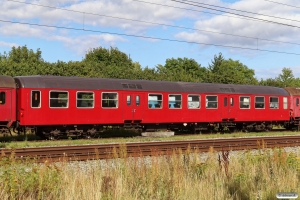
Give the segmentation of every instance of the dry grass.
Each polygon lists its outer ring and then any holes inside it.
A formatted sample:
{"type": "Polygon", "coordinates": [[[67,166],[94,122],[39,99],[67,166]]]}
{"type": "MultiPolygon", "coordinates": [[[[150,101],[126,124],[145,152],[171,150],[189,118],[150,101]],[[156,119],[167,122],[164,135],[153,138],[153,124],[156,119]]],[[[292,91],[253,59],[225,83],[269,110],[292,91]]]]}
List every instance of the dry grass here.
{"type": "Polygon", "coordinates": [[[189,150],[185,152],[170,152],[170,155],[161,157],[155,156],[144,158],[127,158],[124,145],[121,152],[116,152],[111,157],[117,157],[118,153],[122,158],[102,161],[96,161],[85,163],[46,163],[39,165],[28,162],[19,162],[11,158],[2,158],[0,170],[0,196],[4,199],[61,199],[66,200],[89,199],[93,200],[106,199],[164,199],[169,200],[180,199],[242,199],[276,199],[276,192],[300,192],[300,153],[288,153],[281,149],[270,150],[262,149],[255,154],[251,151],[241,152],[235,156],[228,156],[226,152],[217,154],[212,150],[207,154],[200,154],[196,151],[189,150]]]}

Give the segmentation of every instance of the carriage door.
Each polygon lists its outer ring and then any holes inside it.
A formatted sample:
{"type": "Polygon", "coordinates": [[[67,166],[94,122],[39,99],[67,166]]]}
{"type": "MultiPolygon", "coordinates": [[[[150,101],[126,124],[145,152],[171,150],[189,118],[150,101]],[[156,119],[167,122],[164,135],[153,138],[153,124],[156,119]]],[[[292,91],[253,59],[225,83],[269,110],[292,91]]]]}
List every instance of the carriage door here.
{"type": "Polygon", "coordinates": [[[300,97],[299,96],[295,96],[294,100],[295,102],[294,116],[296,117],[300,117],[300,97]]]}
{"type": "Polygon", "coordinates": [[[142,121],[142,116],[143,112],[142,107],[143,109],[144,102],[142,98],[143,97],[141,93],[133,93],[129,92],[131,93],[124,93],[123,98],[124,110],[123,117],[124,115],[124,120],[129,121],[142,121]]]}
{"type": "Polygon", "coordinates": [[[235,117],[236,119],[237,107],[237,101],[235,96],[231,95],[221,95],[221,103],[220,101],[221,106],[220,107],[222,111],[221,110],[221,115],[222,121],[234,121],[235,117]]]}
{"type": "Polygon", "coordinates": [[[12,118],[12,112],[11,108],[12,98],[12,91],[10,90],[6,90],[0,89],[0,122],[7,122],[11,120],[12,118]]]}

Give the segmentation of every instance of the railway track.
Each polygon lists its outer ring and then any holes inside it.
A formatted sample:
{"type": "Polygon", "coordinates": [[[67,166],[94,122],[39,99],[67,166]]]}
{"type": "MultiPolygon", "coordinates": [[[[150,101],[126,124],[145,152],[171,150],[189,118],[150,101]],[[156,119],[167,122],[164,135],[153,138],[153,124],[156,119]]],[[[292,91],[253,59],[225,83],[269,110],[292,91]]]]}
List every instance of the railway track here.
{"type": "Polygon", "coordinates": [[[174,151],[179,150],[184,151],[188,149],[197,150],[200,152],[208,152],[212,148],[216,151],[241,150],[245,150],[265,148],[300,146],[300,136],[281,136],[277,137],[261,137],[226,139],[215,139],[199,140],[181,141],[159,142],[130,143],[122,144],[89,145],[75,146],[44,147],[40,148],[31,148],[9,149],[1,149],[1,157],[10,157],[12,156],[16,159],[33,159],[37,162],[43,162],[48,161],[52,162],[67,161],[80,161],[100,159],[108,159],[120,157],[130,157],[153,156],[165,155],[172,154],[174,151]]]}

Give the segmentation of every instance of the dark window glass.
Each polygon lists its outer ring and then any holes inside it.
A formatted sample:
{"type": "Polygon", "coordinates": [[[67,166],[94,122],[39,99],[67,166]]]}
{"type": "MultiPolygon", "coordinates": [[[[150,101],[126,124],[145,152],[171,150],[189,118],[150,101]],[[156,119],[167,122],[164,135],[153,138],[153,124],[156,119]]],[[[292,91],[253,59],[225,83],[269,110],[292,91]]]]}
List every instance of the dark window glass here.
{"type": "Polygon", "coordinates": [[[181,95],[169,95],[169,103],[168,101],[169,105],[169,108],[181,108],[182,106],[182,102],[181,95]]]}
{"type": "Polygon", "coordinates": [[[250,97],[241,96],[240,99],[240,108],[245,109],[249,109],[250,107],[250,97]]]}
{"type": "Polygon", "coordinates": [[[255,108],[264,108],[265,106],[265,100],[264,99],[266,98],[262,97],[255,97],[255,108]]]}
{"type": "Polygon", "coordinates": [[[118,106],[118,93],[102,93],[102,107],[107,108],[117,108],[118,106]]]}
{"type": "Polygon", "coordinates": [[[5,104],[6,100],[6,93],[4,92],[0,92],[0,105],[1,105],[5,104]]]}
{"type": "Polygon", "coordinates": [[[279,101],[278,97],[270,97],[270,101],[269,108],[274,109],[278,109],[279,107],[279,101]]]}
{"type": "Polygon", "coordinates": [[[151,108],[162,108],[162,95],[160,94],[149,94],[148,97],[148,107],[151,108]]]}
{"type": "Polygon", "coordinates": [[[218,100],[217,96],[206,96],[206,108],[217,108],[218,106],[218,100]]]}
{"type": "Polygon", "coordinates": [[[31,107],[34,108],[40,108],[41,106],[41,98],[40,91],[31,91],[31,107]]]}
{"type": "Polygon", "coordinates": [[[299,106],[299,98],[297,98],[296,101],[296,106],[299,106]]]}
{"type": "Polygon", "coordinates": [[[68,106],[68,92],[60,91],[51,91],[50,94],[50,107],[53,108],[67,108],[68,106]]]}
{"type": "Polygon", "coordinates": [[[92,92],[77,92],[77,105],[75,105],[79,108],[93,108],[94,106],[94,93],[92,92]]]}
{"type": "Polygon", "coordinates": [[[224,100],[224,107],[228,106],[227,105],[227,97],[225,97],[224,100]]]}

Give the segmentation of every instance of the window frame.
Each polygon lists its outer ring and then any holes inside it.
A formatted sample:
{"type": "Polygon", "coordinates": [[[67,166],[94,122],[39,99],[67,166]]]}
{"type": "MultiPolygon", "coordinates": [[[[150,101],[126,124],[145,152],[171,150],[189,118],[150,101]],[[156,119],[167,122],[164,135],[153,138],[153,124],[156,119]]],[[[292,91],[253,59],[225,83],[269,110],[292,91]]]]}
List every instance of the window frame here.
{"type": "Polygon", "coordinates": [[[148,109],[162,109],[163,107],[163,94],[159,93],[148,93],[147,98],[147,105],[148,109]],[[154,107],[156,106],[152,107],[152,106],[150,107],[148,106],[153,104],[149,104],[149,95],[160,95],[161,96],[161,100],[157,100],[155,101],[160,101],[161,102],[160,107],[154,107]]]}
{"type": "Polygon", "coordinates": [[[200,109],[201,107],[201,95],[197,94],[188,94],[187,97],[187,108],[190,109],[200,109]],[[199,100],[199,102],[198,100],[199,106],[197,107],[189,107],[189,103],[192,102],[197,102],[195,101],[189,101],[189,96],[198,96],[199,100]]]}
{"type": "Polygon", "coordinates": [[[4,100],[3,104],[1,99],[0,107],[1,106],[6,104],[6,98],[7,96],[5,91],[1,91],[0,94],[1,97],[3,93],[4,95],[4,100]]]}
{"type": "Polygon", "coordinates": [[[276,109],[274,110],[279,109],[279,107],[280,103],[278,102],[280,102],[279,97],[274,96],[270,96],[269,99],[269,109],[276,109]],[[271,98],[277,98],[277,107],[271,107],[271,103],[275,103],[273,102],[271,102],[271,98]]]}
{"type": "Polygon", "coordinates": [[[63,90],[50,90],[49,93],[49,108],[54,109],[68,109],[69,107],[69,91],[63,90]],[[67,103],[66,107],[51,107],[51,99],[61,99],[65,100],[65,98],[51,98],[51,92],[58,92],[58,93],[62,92],[66,92],[67,94],[67,103]]]}
{"type": "Polygon", "coordinates": [[[95,93],[92,91],[76,91],[76,108],[81,109],[94,109],[95,107],[95,93]],[[92,100],[93,104],[92,105],[94,106],[90,107],[78,107],[78,100],[84,101],[85,100],[91,101],[92,100]],[[92,93],[93,97],[93,99],[83,99],[78,99],[78,93],[92,93]]]}
{"type": "MultiPolygon", "coordinates": [[[[259,96],[255,96],[254,101],[254,108],[257,109],[265,109],[266,107],[266,100],[265,96],[259,96]],[[262,97],[264,100],[263,105],[265,106],[261,107],[263,108],[257,107],[257,102],[256,98],[261,98],[262,97]]],[[[258,102],[258,104],[261,104],[261,102],[258,102]]]]}
{"type": "Polygon", "coordinates": [[[218,99],[219,101],[218,95],[206,95],[205,98],[206,107],[205,105],[206,109],[218,109],[218,99]],[[208,106],[209,101],[208,101],[207,97],[216,97],[216,101],[210,101],[212,102],[216,102],[216,107],[211,107],[213,108],[209,107],[208,106]]]}
{"type": "Polygon", "coordinates": [[[182,98],[182,94],[168,94],[168,108],[171,109],[182,109],[182,105],[183,99],[182,98]],[[174,107],[170,107],[170,96],[174,96],[175,97],[174,104],[174,106],[178,103],[176,102],[179,102],[179,101],[178,99],[177,101],[175,96],[180,96],[180,103],[180,107],[174,107]]]}
{"type": "Polygon", "coordinates": [[[30,107],[33,109],[38,109],[42,107],[42,95],[41,90],[31,90],[31,98],[30,107]],[[39,102],[39,106],[35,107],[32,106],[33,100],[33,92],[39,92],[40,93],[39,96],[40,94],[39,102]]]}
{"type": "Polygon", "coordinates": [[[101,96],[100,100],[101,104],[101,108],[106,109],[118,109],[119,107],[119,93],[117,92],[101,92],[101,96]],[[117,96],[117,102],[115,107],[103,107],[103,101],[106,100],[112,101],[116,101],[116,99],[103,99],[103,95],[104,93],[109,94],[116,94],[117,96]]]}
{"type": "Polygon", "coordinates": [[[251,109],[251,96],[239,96],[239,108],[242,109],[251,109]],[[248,103],[249,107],[248,108],[244,107],[246,108],[242,107],[241,108],[241,103],[244,103],[246,101],[241,101],[241,98],[249,98],[249,105],[248,103]]]}

